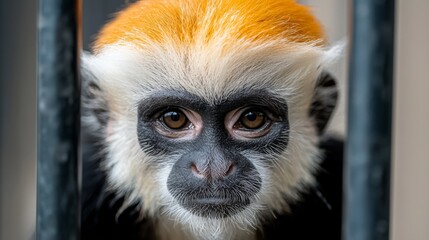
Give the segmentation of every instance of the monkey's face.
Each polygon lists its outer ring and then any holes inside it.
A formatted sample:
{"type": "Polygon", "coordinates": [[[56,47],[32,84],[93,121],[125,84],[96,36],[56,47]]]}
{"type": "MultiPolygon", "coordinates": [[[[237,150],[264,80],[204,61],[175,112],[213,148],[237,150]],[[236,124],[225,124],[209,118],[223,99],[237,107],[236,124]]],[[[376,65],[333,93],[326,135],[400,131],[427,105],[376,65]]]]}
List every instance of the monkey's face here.
{"type": "Polygon", "coordinates": [[[275,212],[287,211],[289,202],[298,199],[300,191],[313,184],[313,173],[317,167],[319,158],[318,135],[323,129],[334,107],[336,98],[335,83],[327,74],[320,78],[324,63],[332,53],[322,47],[322,34],[317,23],[305,8],[292,1],[270,0],[262,3],[241,1],[147,1],[137,3],[106,28],[98,42],[97,54],[84,58],[84,65],[91,80],[84,87],[87,93],[86,106],[95,114],[84,117],[99,132],[106,146],[107,158],[105,164],[111,186],[127,195],[129,202],[140,201],[143,212],[152,216],[167,216],[178,222],[203,227],[214,225],[224,228],[234,225],[244,229],[254,226],[265,216],[275,212]]]}
{"type": "Polygon", "coordinates": [[[228,217],[242,211],[250,204],[256,202],[256,198],[261,190],[263,171],[259,170],[263,166],[274,160],[271,156],[280,153],[285,150],[288,142],[288,128],[287,103],[281,98],[274,96],[264,89],[242,89],[211,103],[204,98],[189,92],[167,90],[154,93],[141,103],[139,107],[137,128],[138,138],[142,150],[169,163],[167,181],[161,184],[166,185],[168,192],[177,204],[195,215],[212,218],[228,217]]]}
{"type": "MultiPolygon", "coordinates": [[[[144,211],[154,215],[160,212],[184,221],[201,224],[209,224],[214,219],[247,227],[256,224],[266,213],[287,211],[289,201],[297,199],[300,191],[313,183],[313,173],[317,166],[319,154],[317,146],[318,137],[316,119],[318,113],[329,109],[325,103],[315,97],[324,90],[319,82],[316,88],[316,81],[320,73],[315,58],[321,58],[314,51],[296,50],[299,54],[281,51],[273,52],[270,46],[261,46],[257,49],[243,48],[229,53],[161,50],[143,53],[137,51],[132,47],[128,46],[107,50],[102,54],[88,58],[86,65],[99,80],[97,88],[91,91],[101,90],[109,112],[105,129],[106,143],[108,156],[106,167],[111,185],[124,192],[133,200],[140,200],[144,211]]],[[[331,97],[336,98],[336,92],[331,92],[331,97]]],[[[326,86],[336,88],[331,83],[326,86]]]]}

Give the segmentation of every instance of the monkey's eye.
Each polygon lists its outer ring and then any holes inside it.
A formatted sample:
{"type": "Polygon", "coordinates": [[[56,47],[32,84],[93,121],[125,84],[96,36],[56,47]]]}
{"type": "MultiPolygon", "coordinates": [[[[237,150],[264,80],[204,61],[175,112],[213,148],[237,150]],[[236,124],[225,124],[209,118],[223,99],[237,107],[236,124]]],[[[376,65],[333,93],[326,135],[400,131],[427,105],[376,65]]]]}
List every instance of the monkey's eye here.
{"type": "Polygon", "coordinates": [[[241,115],[238,121],[234,126],[234,128],[239,129],[244,129],[253,130],[258,129],[262,127],[267,123],[267,119],[266,115],[262,112],[257,110],[250,109],[241,114],[241,115]]]}
{"type": "Polygon", "coordinates": [[[182,111],[178,110],[171,110],[173,111],[168,111],[163,114],[160,118],[161,122],[167,127],[173,130],[178,130],[182,129],[187,128],[190,126],[190,122],[186,116],[182,111]]]}
{"type": "Polygon", "coordinates": [[[202,127],[202,119],[200,115],[196,112],[189,109],[179,107],[171,106],[167,106],[167,107],[154,113],[153,117],[151,118],[152,126],[159,134],[168,138],[179,140],[187,140],[195,138],[201,131],[202,127]]]}
{"type": "Polygon", "coordinates": [[[248,108],[243,108],[234,110],[228,113],[225,118],[225,126],[233,138],[248,140],[256,138],[262,137],[269,133],[274,123],[276,118],[271,112],[263,110],[258,107],[252,107],[248,108]]]}

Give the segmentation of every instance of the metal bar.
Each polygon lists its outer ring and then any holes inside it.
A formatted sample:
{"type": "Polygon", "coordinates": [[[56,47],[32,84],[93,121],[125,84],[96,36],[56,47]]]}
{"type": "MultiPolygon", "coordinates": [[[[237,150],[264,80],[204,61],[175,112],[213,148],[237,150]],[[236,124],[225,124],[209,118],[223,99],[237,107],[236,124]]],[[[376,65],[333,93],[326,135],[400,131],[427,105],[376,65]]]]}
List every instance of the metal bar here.
{"type": "Polygon", "coordinates": [[[78,147],[80,120],[80,86],[78,78],[78,15],[79,2],[75,0],[39,0],[38,39],[38,134],[37,191],[37,220],[36,235],[38,240],[57,240],[78,239],[79,233],[78,147]]]}
{"type": "Polygon", "coordinates": [[[345,210],[344,235],[346,240],[388,240],[389,236],[390,179],[391,159],[391,135],[392,101],[394,30],[394,0],[353,0],[353,20],[352,41],[349,82],[348,118],[348,137],[346,145],[345,184],[345,210]]]}

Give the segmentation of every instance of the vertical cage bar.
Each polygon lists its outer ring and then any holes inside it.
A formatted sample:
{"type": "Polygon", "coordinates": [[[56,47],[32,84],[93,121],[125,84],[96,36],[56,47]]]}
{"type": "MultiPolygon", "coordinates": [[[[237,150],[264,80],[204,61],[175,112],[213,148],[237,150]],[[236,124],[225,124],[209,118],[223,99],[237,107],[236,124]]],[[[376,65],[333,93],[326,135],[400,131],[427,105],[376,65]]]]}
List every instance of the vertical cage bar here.
{"type": "Polygon", "coordinates": [[[388,240],[389,236],[390,179],[391,159],[391,136],[392,100],[394,41],[394,0],[353,0],[353,18],[352,41],[349,82],[348,121],[348,138],[346,146],[345,211],[344,235],[346,240],[388,240]]]}
{"type": "Polygon", "coordinates": [[[78,78],[78,18],[79,2],[75,0],[39,0],[38,39],[38,112],[37,173],[37,240],[57,240],[78,239],[79,222],[78,159],[78,142],[80,122],[80,86],[78,78]]]}

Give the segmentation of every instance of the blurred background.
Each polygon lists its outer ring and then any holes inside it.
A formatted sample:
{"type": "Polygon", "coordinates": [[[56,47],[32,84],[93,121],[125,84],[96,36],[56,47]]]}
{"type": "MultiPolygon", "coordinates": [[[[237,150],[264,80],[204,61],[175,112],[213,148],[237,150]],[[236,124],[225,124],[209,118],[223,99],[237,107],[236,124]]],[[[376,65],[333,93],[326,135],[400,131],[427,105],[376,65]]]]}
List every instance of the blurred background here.
{"type": "MultiPolygon", "coordinates": [[[[36,142],[36,50],[37,1],[31,0],[12,1],[8,0],[0,0],[0,240],[14,240],[29,239],[34,229],[35,222],[36,142]]],[[[429,13],[429,0],[397,0],[396,17],[395,82],[393,162],[392,171],[391,240],[429,240],[429,80],[429,13]]],[[[346,39],[350,31],[350,2],[343,0],[301,0],[302,3],[310,5],[325,27],[331,43],[346,39]]],[[[83,0],[83,48],[87,50],[94,36],[102,24],[130,1],[118,0],[83,0]]],[[[339,79],[341,91],[341,102],[330,125],[330,130],[346,136],[345,127],[347,110],[346,106],[348,51],[330,70],[339,79]]]]}

